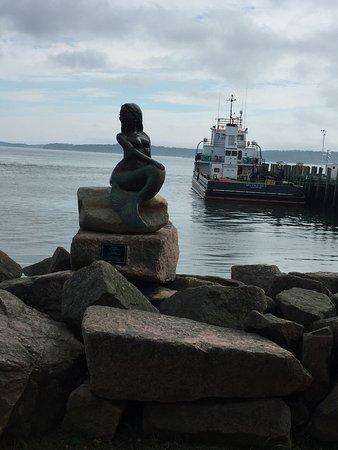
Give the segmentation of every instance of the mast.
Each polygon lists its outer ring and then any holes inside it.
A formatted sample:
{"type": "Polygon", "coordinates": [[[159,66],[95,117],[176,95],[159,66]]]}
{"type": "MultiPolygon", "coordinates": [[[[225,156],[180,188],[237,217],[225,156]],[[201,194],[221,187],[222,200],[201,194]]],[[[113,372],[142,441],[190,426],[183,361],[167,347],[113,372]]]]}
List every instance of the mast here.
{"type": "Polygon", "coordinates": [[[231,102],[230,103],[230,124],[234,123],[233,122],[233,116],[232,118],[233,112],[233,102],[237,101],[236,100],[233,95],[232,93],[230,97],[230,98],[225,101],[227,101],[231,102]]]}

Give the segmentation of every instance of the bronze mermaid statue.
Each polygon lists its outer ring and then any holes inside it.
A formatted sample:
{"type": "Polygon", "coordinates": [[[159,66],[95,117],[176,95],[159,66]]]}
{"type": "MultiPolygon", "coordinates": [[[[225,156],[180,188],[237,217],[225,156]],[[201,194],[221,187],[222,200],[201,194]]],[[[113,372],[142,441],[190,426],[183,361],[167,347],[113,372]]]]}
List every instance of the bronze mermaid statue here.
{"type": "Polygon", "coordinates": [[[147,226],[139,214],[139,205],[143,202],[151,199],[160,191],[165,179],[165,167],[160,163],[151,158],[151,145],[149,136],[143,131],[142,112],[138,105],[131,103],[127,103],[122,106],[120,111],[121,131],[116,137],[118,143],[122,146],[124,154],[122,159],[116,166],[110,178],[111,192],[110,196],[112,208],[119,216],[124,223],[131,225],[137,228],[143,228],[147,226]]]}

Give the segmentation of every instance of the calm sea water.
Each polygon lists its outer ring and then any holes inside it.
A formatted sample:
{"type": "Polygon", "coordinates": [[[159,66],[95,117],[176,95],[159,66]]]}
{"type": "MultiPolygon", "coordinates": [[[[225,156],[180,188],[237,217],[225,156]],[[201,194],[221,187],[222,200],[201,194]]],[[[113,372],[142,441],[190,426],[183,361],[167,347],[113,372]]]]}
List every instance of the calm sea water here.
{"type": "MultiPolygon", "coordinates": [[[[167,179],[161,193],[168,199],[171,220],[179,230],[180,256],[178,272],[228,276],[232,264],[263,263],[277,264],[282,271],[314,271],[321,270],[338,271],[337,241],[338,237],[338,221],[332,216],[308,211],[302,207],[272,206],[257,206],[245,204],[227,204],[206,202],[191,191],[192,160],[178,157],[164,157],[160,160],[166,165],[167,179]]],[[[78,230],[78,218],[76,192],[79,186],[108,186],[110,174],[120,157],[114,154],[60,151],[0,147],[0,184],[1,202],[0,225],[0,248],[23,265],[31,264],[51,255],[56,247],[61,245],[69,250],[72,237],[78,230]]]]}

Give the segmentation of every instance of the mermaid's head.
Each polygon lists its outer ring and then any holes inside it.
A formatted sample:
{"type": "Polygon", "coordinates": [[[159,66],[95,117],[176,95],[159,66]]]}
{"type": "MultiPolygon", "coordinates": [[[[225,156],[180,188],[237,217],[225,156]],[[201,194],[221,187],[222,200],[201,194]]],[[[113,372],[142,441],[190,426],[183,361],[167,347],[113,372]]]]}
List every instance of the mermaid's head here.
{"type": "Polygon", "coordinates": [[[126,103],[121,106],[120,113],[120,117],[122,132],[131,131],[133,130],[138,131],[143,131],[142,112],[140,108],[137,104],[131,103],[126,103]]]}

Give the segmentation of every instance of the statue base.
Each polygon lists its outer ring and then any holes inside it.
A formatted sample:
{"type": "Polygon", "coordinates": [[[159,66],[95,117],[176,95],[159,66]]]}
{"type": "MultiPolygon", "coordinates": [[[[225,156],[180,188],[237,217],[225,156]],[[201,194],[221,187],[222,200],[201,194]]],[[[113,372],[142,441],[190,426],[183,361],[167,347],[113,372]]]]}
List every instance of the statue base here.
{"type": "MultiPolygon", "coordinates": [[[[135,228],[131,225],[123,223],[118,215],[112,209],[110,198],[111,187],[80,187],[77,194],[78,198],[80,228],[84,230],[112,233],[125,234],[140,234],[153,233],[168,224],[169,218],[167,201],[158,194],[150,200],[143,203],[139,206],[139,213],[147,226],[135,228]]],[[[131,197],[135,193],[130,193],[131,197]]]]}
{"type": "Polygon", "coordinates": [[[177,229],[170,223],[153,234],[116,234],[88,231],[80,229],[73,239],[71,247],[71,259],[72,269],[76,270],[82,267],[90,265],[94,260],[103,260],[108,262],[115,266],[125,277],[132,281],[143,281],[161,283],[167,282],[173,280],[176,275],[176,269],[179,255],[178,238],[177,229]]]}

